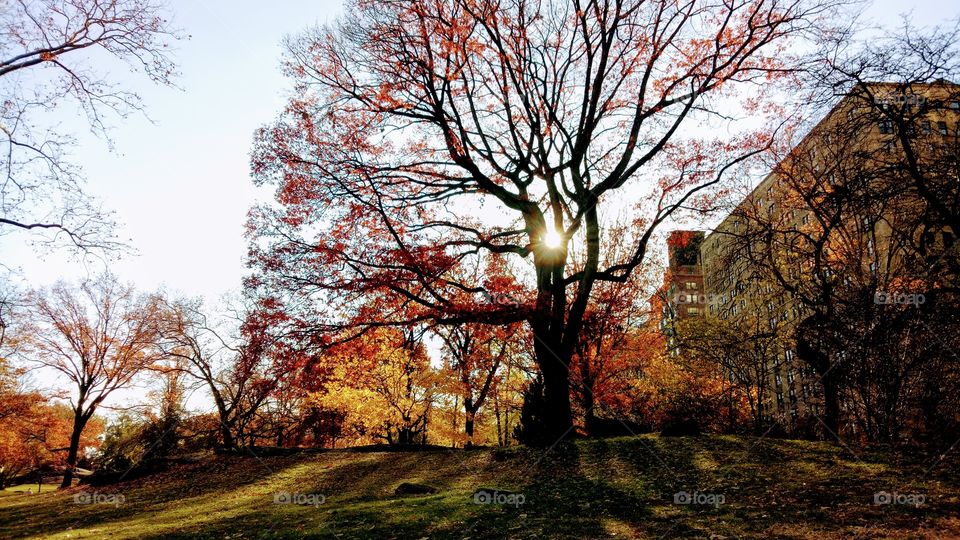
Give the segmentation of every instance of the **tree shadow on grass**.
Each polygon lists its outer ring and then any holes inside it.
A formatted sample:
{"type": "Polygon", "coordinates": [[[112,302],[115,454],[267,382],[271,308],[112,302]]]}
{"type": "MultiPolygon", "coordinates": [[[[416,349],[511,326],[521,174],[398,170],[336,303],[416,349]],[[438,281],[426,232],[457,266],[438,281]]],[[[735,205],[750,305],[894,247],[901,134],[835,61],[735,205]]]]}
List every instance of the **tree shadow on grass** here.
{"type": "MultiPolygon", "coordinates": [[[[334,496],[321,508],[271,508],[271,516],[248,514],[206,524],[179,537],[218,537],[261,528],[254,538],[434,538],[592,538],[611,537],[619,530],[619,537],[634,535],[638,530],[650,535],[671,531],[680,535],[699,531],[653,517],[644,498],[632,490],[621,488],[601,479],[584,476],[577,447],[569,445],[545,457],[533,449],[511,463],[513,475],[501,475],[500,462],[483,459],[465,484],[456,475],[459,463],[428,464],[429,476],[419,479],[442,488],[441,494],[421,497],[400,497],[382,494],[371,496],[379,490],[360,483],[358,491],[369,496],[342,499],[334,496]],[[479,487],[516,490],[524,499],[513,504],[478,504],[472,492],[479,487]],[[267,530],[263,529],[264,522],[281,522],[281,526],[267,530]]],[[[361,467],[345,467],[330,474],[321,484],[328,486],[357,479],[356,475],[381,475],[397,480],[397,470],[407,470],[407,464],[383,463],[384,471],[374,471],[361,467]]],[[[155,538],[178,538],[164,532],[155,538]]],[[[422,463],[420,468],[410,470],[424,475],[422,463]]]]}
{"type": "Polygon", "coordinates": [[[136,529],[138,538],[414,538],[605,538],[609,537],[708,538],[713,534],[733,538],[918,537],[917,532],[938,527],[942,519],[960,517],[956,482],[941,482],[939,476],[928,483],[935,500],[920,508],[872,505],[873,491],[906,486],[924,471],[925,462],[919,458],[908,463],[883,455],[863,455],[860,460],[849,457],[844,449],[821,443],[727,437],[673,438],[643,436],[563,444],[548,453],[535,449],[495,451],[344,455],[328,453],[308,457],[268,458],[266,468],[252,461],[211,462],[206,468],[188,469],[118,486],[129,498],[121,507],[75,506],[65,497],[34,496],[37,503],[0,508],[0,538],[63,532],[72,527],[79,533],[128,536],[136,529]],[[271,494],[278,489],[325,494],[327,500],[319,506],[275,505],[271,494]],[[479,486],[522,493],[523,504],[477,504],[472,495],[479,486]],[[716,506],[674,504],[673,495],[681,491],[723,494],[725,502],[716,506]],[[426,483],[441,489],[436,495],[396,497],[392,490],[403,481],[426,483]]]}

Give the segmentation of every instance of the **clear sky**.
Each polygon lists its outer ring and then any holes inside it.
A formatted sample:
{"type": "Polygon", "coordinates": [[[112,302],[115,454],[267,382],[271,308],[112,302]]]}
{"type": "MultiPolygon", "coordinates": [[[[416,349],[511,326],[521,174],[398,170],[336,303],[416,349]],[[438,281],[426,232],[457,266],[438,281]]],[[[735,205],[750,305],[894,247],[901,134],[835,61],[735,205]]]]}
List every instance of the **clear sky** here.
{"type": "MultiPolygon", "coordinates": [[[[180,89],[154,86],[143,77],[130,77],[117,66],[110,71],[131,79],[124,84],[141,94],[151,121],[139,115],[116,121],[112,134],[116,147],[112,153],[104,142],[88,134],[70,109],[61,112],[67,130],[76,123],[80,143],[72,160],[84,167],[89,193],[95,195],[123,224],[120,233],[139,253],[110,266],[115,272],[147,291],[165,283],[171,289],[216,300],[225,291],[239,287],[246,245],[242,236],[246,211],[258,196],[248,177],[248,157],[254,129],[274,118],[284,103],[289,85],[280,72],[281,42],[284,36],[334,19],[342,10],[339,0],[278,0],[269,2],[227,0],[169,1],[175,26],[192,37],[178,42],[175,56],[182,74],[177,83],[180,89]]],[[[0,252],[4,263],[18,269],[31,286],[100,271],[96,264],[83,265],[55,253],[40,259],[25,243],[26,235],[12,234],[0,239],[0,252]]]]}

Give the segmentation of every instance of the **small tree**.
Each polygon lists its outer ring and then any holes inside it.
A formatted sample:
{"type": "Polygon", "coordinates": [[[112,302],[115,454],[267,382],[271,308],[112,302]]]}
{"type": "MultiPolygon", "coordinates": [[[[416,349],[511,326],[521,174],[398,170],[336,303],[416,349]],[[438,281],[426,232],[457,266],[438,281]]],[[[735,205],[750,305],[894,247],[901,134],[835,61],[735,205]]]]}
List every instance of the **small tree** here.
{"type": "Polygon", "coordinates": [[[753,424],[752,431],[758,435],[765,433],[773,421],[770,391],[775,375],[779,350],[786,335],[779,320],[769,324],[767,319],[761,316],[765,303],[751,298],[750,311],[756,314],[736,325],[712,316],[697,317],[682,321],[677,325],[676,342],[683,354],[715,365],[731,384],[740,390],[736,395],[745,396],[753,424]]]}
{"type": "Polygon", "coordinates": [[[200,302],[164,300],[162,308],[159,344],[167,360],[160,370],[181,372],[208,390],[215,405],[219,421],[219,430],[222,448],[234,449],[243,444],[246,429],[277,386],[277,378],[268,372],[273,367],[272,348],[274,341],[267,331],[269,321],[262,317],[263,312],[247,308],[240,316],[239,336],[231,339],[211,323],[201,309],[200,302]]]}
{"type": "Polygon", "coordinates": [[[465,415],[464,430],[467,438],[466,443],[468,447],[473,446],[475,423],[480,408],[485,404],[488,394],[495,391],[500,378],[499,373],[501,366],[510,361],[510,356],[517,354],[519,325],[514,324],[500,327],[488,325],[472,325],[464,324],[437,328],[437,332],[444,344],[444,351],[448,357],[448,368],[456,380],[455,386],[459,389],[465,415]]]}
{"type": "Polygon", "coordinates": [[[120,283],[114,275],[104,274],[75,286],[61,282],[48,289],[34,291],[29,300],[34,319],[21,331],[26,343],[25,358],[34,364],[55,371],[73,385],[70,406],[73,412],[73,425],[68,447],[62,488],[71,485],[84,429],[97,410],[113,392],[130,385],[136,376],[160,358],[156,344],[157,334],[157,298],[138,295],[132,286],[120,283]]]}
{"type": "Polygon", "coordinates": [[[423,444],[426,440],[432,410],[439,385],[439,375],[431,366],[425,350],[412,332],[401,332],[396,329],[386,328],[366,333],[362,336],[331,349],[323,360],[328,374],[313,396],[318,405],[328,410],[339,411],[343,414],[348,431],[358,440],[381,440],[391,445],[423,444]]]}

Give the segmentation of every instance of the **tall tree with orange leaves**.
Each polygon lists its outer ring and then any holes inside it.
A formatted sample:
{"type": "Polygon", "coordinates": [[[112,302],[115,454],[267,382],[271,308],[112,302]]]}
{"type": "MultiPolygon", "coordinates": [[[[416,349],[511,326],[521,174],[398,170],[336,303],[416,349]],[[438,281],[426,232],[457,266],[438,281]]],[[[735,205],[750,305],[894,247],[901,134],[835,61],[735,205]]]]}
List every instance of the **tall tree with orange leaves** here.
{"type": "Polygon", "coordinates": [[[377,2],[357,0],[337,24],[308,31],[288,41],[285,68],[297,90],[279,120],[257,132],[251,167],[257,184],[275,186],[278,205],[258,207],[251,213],[251,264],[260,271],[248,283],[262,294],[277,297],[291,316],[313,335],[334,334],[345,329],[428,321],[435,324],[527,322],[531,330],[544,386],[545,416],[538,439],[550,445],[572,431],[569,365],[581,336],[595,283],[625,281],[646,258],[649,238],[671,215],[706,203],[717,185],[768,144],[770,130],[737,124],[731,117],[767,118],[766,95],[794,66],[793,44],[815,35],[842,2],[833,0],[708,2],[656,0],[493,1],[477,0],[377,2]],[[519,269],[526,291],[513,302],[489,302],[501,296],[495,282],[455,270],[481,257],[500,257],[519,269]],[[604,263],[602,210],[636,202],[634,226],[620,260],[604,263]],[[372,300],[403,309],[363,310],[372,300]],[[584,248],[584,261],[571,260],[570,250],[580,243],[584,248]],[[730,130],[694,129],[711,122],[724,122],[730,130]]]}

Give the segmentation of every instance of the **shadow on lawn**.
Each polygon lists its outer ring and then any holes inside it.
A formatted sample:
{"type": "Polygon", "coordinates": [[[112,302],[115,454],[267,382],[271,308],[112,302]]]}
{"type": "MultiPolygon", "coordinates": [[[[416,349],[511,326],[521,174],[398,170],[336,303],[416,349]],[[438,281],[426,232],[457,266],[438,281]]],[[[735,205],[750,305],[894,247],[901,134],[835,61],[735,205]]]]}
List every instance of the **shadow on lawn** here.
{"type": "MultiPolygon", "coordinates": [[[[643,499],[633,492],[612,485],[605,481],[584,476],[577,445],[564,445],[545,457],[538,450],[527,450],[504,461],[490,459],[490,454],[479,455],[469,464],[477,468],[464,472],[462,462],[448,458],[446,463],[428,463],[426,469],[432,472],[427,478],[413,478],[442,488],[440,494],[420,497],[396,497],[364,484],[360,492],[380,491],[379,497],[343,500],[331,495],[329,504],[316,508],[296,508],[286,516],[285,526],[262,531],[263,538],[504,538],[594,538],[610,535],[608,522],[614,521],[631,532],[628,537],[641,530],[650,534],[671,529],[682,535],[689,529],[665,522],[652,526],[651,514],[643,499]],[[479,504],[473,499],[473,490],[482,486],[516,490],[525,497],[521,505],[479,504]],[[529,479],[539,479],[524,486],[522,482],[529,479]]],[[[208,524],[196,531],[178,536],[159,534],[152,538],[214,537],[241,532],[264,522],[263,518],[247,514],[224,521],[208,524]]],[[[408,463],[383,464],[390,471],[379,471],[388,475],[401,470],[423,474],[424,467],[414,468],[408,463]]],[[[349,477],[358,470],[351,467],[335,472],[335,477],[349,477]]],[[[327,486],[336,485],[338,480],[332,477],[325,482],[327,486]]]]}
{"type": "Polygon", "coordinates": [[[824,443],[732,437],[664,438],[646,436],[565,443],[547,453],[534,449],[435,451],[416,453],[329,453],[263,459],[226,457],[113,487],[113,492],[125,493],[128,502],[118,507],[78,506],[61,495],[24,496],[24,502],[0,507],[0,537],[39,536],[94,527],[109,535],[139,530],[138,538],[414,538],[528,538],[675,537],[834,538],[913,537],[959,515],[955,462],[925,478],[929,458],[864,452],[856,457],[840,447],[824,443]],[[874,492],[893,489],[922,491],[931,497],[924,507],[873,505],[874,492]],[[471,495],[479,486],[521,492],[523,504],[476,504],[471,495]],[[272,495],[278,490],[325,494],[326,502],[318,506],[273,505],[272,495]],[[392,492],[400,482],[426,483],[440,489],[436,495],[397,497],[392,492]],[[674,505],[677,492],[723,495],[723,504],[674,505]]]}

